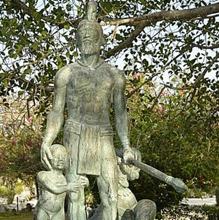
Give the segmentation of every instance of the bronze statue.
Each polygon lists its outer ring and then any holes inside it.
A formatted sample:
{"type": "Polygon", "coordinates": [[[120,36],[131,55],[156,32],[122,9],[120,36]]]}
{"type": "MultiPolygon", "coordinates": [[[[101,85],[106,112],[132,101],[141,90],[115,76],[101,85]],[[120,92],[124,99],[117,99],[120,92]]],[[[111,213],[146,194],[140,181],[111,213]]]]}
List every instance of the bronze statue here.
{"type": "MultiPolygon", "coordinates": [[[[135,160],[136,153],[130,146],[128,135],[128,131],[126,105],[124,93],[125,85],[125,78],[123,72],[112,66],[99,57],[101,48],[104,44],[104,40],[102,28],[96,20],[97,5],[93,0],[88,3],[88,11],[85,19],[79,23],[76,35],[77,41],[77,46],[81,55],[80,59],[74,63],[67,65],[58,71],[55,78],[55,92],[53,106],[51,111],[48,115],[46,130],[41,149],[41,159],[43,164],[50,170],[52,170],[54,156],[51,152],[51,147],[57,135],[64,124],[64,147],[65,145],[68,157],[66,173],[67,184],[76,183],[81,180],[85,181],[87,176],[91,175],[96,177],[101,201],[101,207],[98,214],[91,219],[100,220],[132,219],[139,220],[154,219],[156,212],[156,206],[151,200],[144,200],[137,203],[133,193],[129,190],[127,186],[121,184],[121,179],[122,175],[127,179],[131,172],[135,176],[139,171],[135,166],[173,186],[177,191],[184,191],[185,187],[184,183],[180,180],[167,175],[146,164],[141,163],[139,160],[135,160]],[[110,110],[112,106],[115,114],[115,121],[117,132],[122,144],[123,149],[121,154],[122,162],[118,168],[117,158],[113,144],[113,131],[110,120],[110,110]],[[122,167],[126,166],[128,163],[133,165],[130,172],[122,171],[122,167]],[[67,109],[67,117],[64,123],[64,113],[67,109]],[[122,196],[128,194],[127,200],[122,196]]],[[[69,220],[86,220],[84,190],[85,184],[80,184],[77,190],[68,190],[64,188],[63,195],[68,191],[68,209],[67,214],[69,220]]],[[[60,197],[60,201],[63,205],[63,197],[60,197]]]]}
{"type": "MultiPolygon", "coordinates": [[[[64,123],[64,117],[65,103],[67,108],[67,116],[64,127],[64,145],[67,150],[69,158],[68,167],[66,171],[66,176],[67,182],[74,182],[81,176],[91,175],[96,176],[101,200],[103,207],[102,220],[116,220],[117,216],[117,203],[118,179],[117,160],[113,144],[113,132],[109,118],[111,105],[114,107],[116,127],[119,136],[124,149],[123,154],[124,161],[127,161],[133,157],[133,153],[130,147],[128,136],[128,132],[126,106],[124,94],[125,84],[125,80],[123,72],[108,64],[104,60],[100,58],[100,50],[104,43],[103,31],[96,19],[96,2],[90,1],[88,5],[88,10],[87,17],[79,23],[77,33],[77,45],[82,57],[76,62],[66,66],[59,70],[55,78],[55,95],[52,109],[48,116],[46,130],[41,149],[41,158],[44,165],[50,170],[52,157],[50,147],[64,123]]],[[[68,198],[68,216],[69,220],[86,220],[84,201],[84,187],[81,187],[77,193],[69,193],[68,198]]]]}

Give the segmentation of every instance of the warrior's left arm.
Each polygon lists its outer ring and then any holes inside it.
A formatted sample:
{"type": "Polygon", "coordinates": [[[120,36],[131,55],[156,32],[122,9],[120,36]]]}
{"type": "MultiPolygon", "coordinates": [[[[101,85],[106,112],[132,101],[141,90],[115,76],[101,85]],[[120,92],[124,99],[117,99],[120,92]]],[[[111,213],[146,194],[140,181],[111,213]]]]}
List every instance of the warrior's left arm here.
{"type": "Polygon", "coordinates": [[[116,74],[115,80],[113,97],[115,116],[116,124],[116,128],[124,150],[123,153],[123,158],[125,163],[134,158],[134,154],[130,146],[130,143],[128,135],[128,124],[127,113],[125,95],[125,77],[123,73],[123,72],[117,70],[115,76],[116,74]]]}
{"type": "Polygon", "coordinates": [[[115,79],[114,90],[113,97],[115,116],[116,124],[116,128],[120,139],[124,149],[129,149],[130,147],[130,145],[128,135],[128,123],[126,106],[125,93],[125,78],[123,74],[123,72],[118,72],[118,69],[117,72],[115,79]]]}

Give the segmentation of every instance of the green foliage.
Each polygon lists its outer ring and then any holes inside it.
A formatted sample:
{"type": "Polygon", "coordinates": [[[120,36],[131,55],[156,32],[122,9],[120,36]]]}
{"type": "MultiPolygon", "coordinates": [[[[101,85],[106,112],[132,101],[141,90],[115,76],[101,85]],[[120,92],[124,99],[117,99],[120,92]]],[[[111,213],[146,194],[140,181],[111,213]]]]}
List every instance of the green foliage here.
{"type": "Polygon", "coordinates": [[[18,134],[11,136],[13,137],[6,136],[8,137],[0,137],[1,149],[0,147],[1,153],[2,157],[3,156],[5,164],[1,164],[1,175],[7,175],[12,176],[16,179],[17,178],[24,179],[24,176],[28,175],[29,176],[35,175],[36,171],[40,170],[39,169],[40,159],[39,154],[41,139],[42,138],[37,135],[36,135],[34,131],[32,131],[29,129],[22,129],[22,131],[18,134]]]}
{"type": "MultiPolygon", "coordinates": [[[[30,116],[24,111],[22,110],[26,108],[26,101],[20,99],[9,103],[7,107],[1,109],[4,116],[3,120],[1,121],[2,127],[0,133],[0,154],[2,159],[0,165],[1,186],[6,190],[4,194],[8,194],[8,197],[13,197],[14,193],[19,193],[22,189],[24,184],[31,186],[33,185],[34,179],[36,172],[43,168],[40,163],[40,154],[41,138],[42,134],[41,131],[40,118],[35,116],[30,116]],[[18,179],[23,181],[22,183],[18,182],[17,183],[18,179]]],[[[29,108],[29,115],[36,110],[30,109],[29,108]]]]}
{"type": "Polygon", "coordinates": [[[9,163],[9,166],[5,167],[1,167],[2,169],[1,168],[2,173],[0,174],[10,173],[10,175],[14,175],[19,178],[23,179],[22,176],[25,170],[25,174],[33,175],[38,170],[39,166],[39,162],[36,163],[36,161],[40,161],[39,154],[40,144],[41,140],[39,137],[35,137],[33,133],[32,134],[30,130],[26,131],[21,131],[25,133],[21,133],[17,136],[14,136],[9,139],[9,137],[5,140],[1,138],[1,143],[8,143],[1,147],[1,153],[6,159],[9,163]]]}
{"type": "Polygon", "coordinates": [[[203,209],[208,215],[209,217],[209,219],[214,219],[218,217],[219,215],[219,207],[217,206],[212,206],[214,207],[210,206],[204,206],[203,209]]]}
{"type": "MultiPolygon", "coordinates": [[[[49,88],[49,84],[53,83],[54,76],[58,69],[67,64],[74,61],[77,56],[77,52],[75,48],[75,33],[79,18],[83,17],[87,1],[70,2],[66,0],[56,1],[53,0],[45,1],[34,0],[27,3],[20,1],[9,1],[1,0],[0,5],[2,12],[0,18],[0,43],[1,47],[0,60],[0,95],[6,95],[15,92],[15,88],[19,88],[19,94],[23,93],[29,95],[29,99],[40,103],[40,112],[46,112],[51,102],[51,91],[49,88]]],[[[177,77],[177,79],[183,81],[184,84],[193,88],[195,93],[197,89],[203,92],[208,88],[211,88],[211,92],[218,100],[218,80],[212,80],[206,79],[206,74],[214,76],[218,74],[218,25],[217,18],[213,16],[205,19],[187,20],[177,20],[177,15],[174,21],[168,22],[164,19],[159,22],[154,26],[149,24],[138,34],[136,38],[132,38],[133,31],[136,29],[131,23],[119,28],[112,27],[106,34],[107,44],[102,55],[106,55],[112,49],[124,42],[125,46],[111,53],[110,62],[115,63],[118,57],[123,60],[126,71],[144,72],[147,79],[154,75],[163,79],[163,73],[169,72],[170,77],[177,77]]],[[[189,9],[208,5],[210,1],[188,0],[184,0],[179,2],[174,0],[161,1],[142,0],[124,1],[105,1],[99,0],[99,20],[110,21],[114,19],[132,18],[145,15],[149,13],[162,11],[189,9]]]]}
{"type": "Polygon", "coordinates": [[[15,179],[11,176],[3,176],[1,177],[3,181],[2,182],[2,186],[0,183],[0,193],[1,197],[4,197],[8,199],[8,204],[11,204],[13,201],[15,194],[20,194],[24,189],[24,182],[18,179],[15,179]]]}
{"type": "Polygon", "coordinates": [[[5,186],[0,186],[0,195],[3,197],[10,197],[11,195],[11,190],[9,189],[5,186]]]}
{"type": "MultiPolygon", "coordinates": [[[[186,101],[190,91],[180,90],[178,93],[170,94],[167,89],[162,92],[154,105],[150,105],[150,97],[153,87],[145,87],[145,95],[137,94],[132,96],[128,101],[130,121],[131,140],[132,146],[137,147],[142,153],[143,161],[148,164],[172,176],[181,178],[185,181],[189,188],[189,196],[197,196],[198,191],[212,192],[215,186],[219,184],[217,173],[219,161],[219,150],[218,146],[219,142],[218,134],[219,132],[218,115],[213,111],[216,103],[214,97],[208,98],[203,94],[200,101],[200,96],[195,96],[192,102],[191,101],[188,107],[186,101]]],[[[134,190],[139,198],[150,198],[157,202],[158,206],[162,207],[177,201],[182,197],[176,195],[171,188],[156,180],[142,173],[141,179],[132,185],[134,190]]]]}

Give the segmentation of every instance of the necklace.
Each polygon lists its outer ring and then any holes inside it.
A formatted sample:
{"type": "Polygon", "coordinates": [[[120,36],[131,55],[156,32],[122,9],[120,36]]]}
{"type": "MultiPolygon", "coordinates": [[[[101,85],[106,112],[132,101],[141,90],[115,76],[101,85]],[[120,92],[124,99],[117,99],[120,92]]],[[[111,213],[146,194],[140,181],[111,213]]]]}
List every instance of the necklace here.
{"type": "Polygon", "coordinates": [[[90,66],[85,64],[79,60],[77,60],[77,63],[82,66],[89,68],[91,70],[95,70],[101,66],[104,62],[103,58],[102,60],[101,58],[100,61],[94,66],[90,66]]]}

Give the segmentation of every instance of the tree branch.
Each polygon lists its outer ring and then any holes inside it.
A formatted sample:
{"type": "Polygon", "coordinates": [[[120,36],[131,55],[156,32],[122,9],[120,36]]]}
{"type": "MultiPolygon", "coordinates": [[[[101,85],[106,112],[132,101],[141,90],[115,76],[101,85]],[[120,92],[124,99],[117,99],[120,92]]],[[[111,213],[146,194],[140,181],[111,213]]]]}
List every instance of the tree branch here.
{"type": "Polygon", "coordinates": [[[219,53],[218,51],[213,59],[212,57],[212,60],[203,71],[197,78],[195,81],[193,85],[193,87],[196,87],[203,78],[204,80],[205,75],[211,70],[211,68],[215,63],[216,62],[218,61],[219,57],[219,53]]]}
{"type": "Polygon", "coordinates": [[[157,103],[158,103],[158,101],[160,97],[165,89],[165,85],[160,91],[158,95],[156,96],[152,105],[150,108],[150,111],[152,111],[157,103]]]}
{"type": "Polygon", "coordinates": [[[104,57],[107,58],[108,58],[117,53],[126,48],[131,47],[133,42],[137,37],[144,29],[145,25],[142,24],[135,28],[135,30],[130,34],[131,35],[127,38],[121,43],[117,46],[110,50],[106,52],[104,57]]]}
{"type": "Polygon", "coordinates": [[[219,48],[219,43],[213,44],[208,46],[206,45],[201,45],[193,43],[192,42],[192,46],[195,47],[202,49],[215,49],[219,48]]]}
{"type": "Polygon", "coordinates": [[[132,25],[136,26],[135,30],[131,33],[129,37],[124,40],[124,41],[114,48],[110,50],[106,53],[105,57],[108,58],[124,49],[132,46],[132,43],[144,29],[147,25],[148,26],[155,24],[160,21],[168,21],[185,20],[189,20],[202,17],[206,17],[211,14],[219,12],[219,3],[200,7],[198,8],[181,10],[167,11],[162,11],[149,14],[139,17],[123,19],[106,20],[105,23],[108,25],[132,25]]]}
{"type": "Polygon", "coordinates": [[[158,72],[153,74],[148,78],[148,79],[143,82],[138,86],[127,94],[126,97],[127,99],[131,97],[133,95],[138,91],[142,88],[141,87],[150,82],[151,82],[151,80],[155,77],[161,73],[158,72]]]}
{"type": "MultiPolygon", "coordinates": [[[[144,16],[128,18],[121,19],[117,19],[101,18],[105,25],[126,25],[135,26],[135,30],[131,33],[129,37],[124,40],[124,41],[114,48],[106,52],[105,57],[106,59],[126,48],[131,47],[133,42],[144,29],[147,26],[153,25],[160,21],[167,21],[188,20],[201,18],[205,18],[209,15],[219,12],[219,3],[215,3],[207,6],[203,6],[198,8],[179,10],[167,11],[162,11],[144,15],[144,16]]],[[[45,16],[34,8],[33,7],[29,7],[20,0],[10,0],[15,9],[19,9],[33,18],[33,19],[38,20],[39,18],[50,23],[51,24],[56,25],[60,28],[63,28],[66,24],[70,24],[71,26],[76,27],[81,19],[67,20],[63,22],[59,22],[54,19],[50,16],[45,16]]]]}
{"type": "Polygon", "coordinates": [[[193,88],[193,92],[188,96],[187,100],[190,98],[188,97],[192,97],[190,99],[190,103],[193,100],[196,94],[198,84],[202,81],[200,80],[203,80],[205,76],[211,69],[211,68],[214,64],[219,58],[219,53],[216,53],[216,55],[208,65],[203,71],[197,78],[193,84],[192,86],[193,88]]]}
{"type": "Polygon", "coordinates": [[[187,90],[191,88],[187,86],[185,86],[179,88],[172,85],[171,84],[161,83],[161,85],[162,85],[166,88],[178,91],[187,90]]]}
{"type": "Polygon", "coordinates": [[[208,5],[197,8],[180,10],[166,11],[162,11],[144,15],[139,17],[128,18],[120,19],[115,19],[103,18],[103,22],[104,22],[108,25],[128,25],[135,26],[141,24],[145,24],[143,25],[147,26],[155,24],[160,21],[171,21],[188,20],[200,18],[205,18],[209,15],[217,13],[219,13],[219,3],[208,5]]]}

